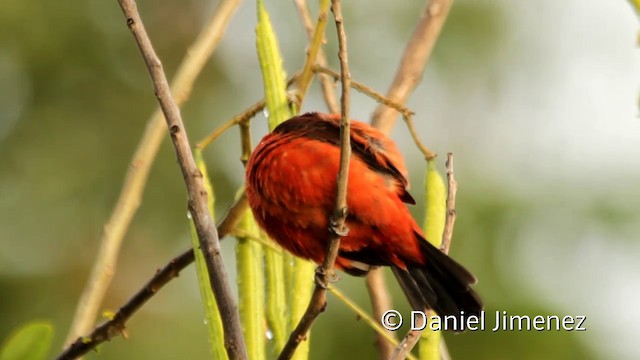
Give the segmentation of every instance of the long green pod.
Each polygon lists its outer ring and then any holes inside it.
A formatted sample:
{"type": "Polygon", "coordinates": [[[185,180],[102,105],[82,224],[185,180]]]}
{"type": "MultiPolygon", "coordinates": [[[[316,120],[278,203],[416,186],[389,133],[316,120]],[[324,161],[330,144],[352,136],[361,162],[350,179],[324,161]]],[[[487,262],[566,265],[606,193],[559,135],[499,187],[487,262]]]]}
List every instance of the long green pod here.
{"type": "MultiPolygon", "coordinates": [[[[307,261],[293,258],[288,254],[272,254],[273,249],[265,249],[265,263],[267,286],[268,292],[267,297],[270,301],[282,294],[287,294],[287,304],[289,311],[288,323],[283,338],[280,330],[283,318],[273,318],[282,312],[277,308],[267,310],[267,316],[274,338],[275,350],[278,354],[286,342],[289,333],[297,325],[309,302],[311,295],[314,265],[307,261]]],[[[293,116],[293,112],[289,105],[286,89],[286,77],[282,65],[282,58],[276,37],[271,24],[269,16],[262,0],[257,0],[257,13],[258,23],[256,29],[256,46],[263,79],[266,107],[268,114],[268,124],[271,132],[277,125],[293,116]]],[[[309,340],[300,344],[293,358],[299,360],[308,359],[309,349],[309,340]]],[[[278,304],[269,304],[268,309],[272,306],[278,306],[278,304]]]]}
{"type": "MultiPolygon", "coordinates": [[[[436,168],[436,164],[434,159],[427,160],[427,167],[425,185],[425,201],[426,207],[424,225],[426,239],[437,247],[441,247],[446,217],[446,201],[447,195],[444,180],[436,168]]],[[[427,326],[423,332],[419,341],[419,358],[422,360],[440,360],[440,353],[441,331],[433,331],[427,326]]]]}
{"type": "MultiPolygon", "coordinates": [[[[207,328],[209,341],[211,346],[213,359],[228,359],[227,353],[224,344],[223,327],[216,301],[211,288],[207,269],[203,253],[200,249],[198,238],[193,221],[190,221],[192,244],[194,249],[196,270],[201,297],[205,314],[205,323],[207,328]]],[[[208,202],[209,210],[212,216],[214,215],[214,194],[213,189],[201,151],[197,148],[194,152],[196,164],[203,176],[204,183],[208,194],[208,202]]]]}
{"type": "MultiPolygon", "coordinates": [[[[291,272],[291,283],[289,291],[290,323],[289,333],[295,329],[306,310],[309,304],[313,290],[313,284],[312,280],[316,264],[304,259],[293,257],[292,266],[290,266],[291,272]]],[[[300,343],[292,358],[296,360],[309,359],[310,335],[308,331],[306,340],[300,343]]]]}
{"type": "Polygon", "coordinates": [[[258,22],[256,28],[256,47],[262,75],[265,95],[265,101],[268,114],[268,123],[271,132],[277,125],[291,117],[293,115],[290,108],[286,88],[286,76],[283,66],[283,62],[276,37],[267,11],[262,0],[257,0],[257,16],[258,22]]]}
{"type": "Polygon", "coordinates": [[[247,352],[250,359],[262,360],[266,359],[265,344],[266,333],[265,324],[265,292],[263,274],[263,246],[258,242],[252,241],[250,237],[260,237],[260,231],[250,211],[246,210],[237,226],[247,237],[237,236],[236,255],[239,307],[239,312],[247,347],[247,352]]]}
{"type": "MultiPolygon", "coordinates": [[[[287,309],[287,302],[285,284],[286,284],[284,267],[286,257],[288,259],[290,255],[282,252],[278,252],[271,248],[265,248],[264,254],[265,260],[266,298],[266,306],[267,322],[271,331],[274,353],[279,354],[285,346],[288,336],[287,309]]],[[[272,241],[264,234],[262,234],[264,241],[272,241]]]]}

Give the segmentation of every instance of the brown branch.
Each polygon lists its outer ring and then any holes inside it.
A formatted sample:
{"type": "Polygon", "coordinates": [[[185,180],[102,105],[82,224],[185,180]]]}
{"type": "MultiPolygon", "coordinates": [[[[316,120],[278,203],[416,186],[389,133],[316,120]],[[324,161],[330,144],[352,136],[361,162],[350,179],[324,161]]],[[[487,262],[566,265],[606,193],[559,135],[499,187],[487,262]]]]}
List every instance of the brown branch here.
{"type": "MultiPolygon", "coordinates": [[[[325,102],[330,113],[336,114],[340,112],[340,106],[337,101],[334,89],[334,83],[328,75],[320,74],[322,75],[317,75],[319,80],[325,102]]],[[[304,27],[307,33],[309,41],[312,41],[313,37],[313,23],[308,9],[306,0],[294,0],[295,4],[304,27]]],[[[327,59],[322,48],[319,48],[317,54],[316,63],[322,67],[327,67],[327,59]]]]}
{"type": "Polygon", "coordinates": [[[403,114],[403,118],[411,135],[414,142],[420,151],[421,151],[425,158],[425,160],[430,160],[436,157],[438,155],[433,152],[423,144],[418,135],[414,125],[413,118],[411,114],[403,114]]]}
{"type": "MultiPolygon", "coordinates": [[[[403,114],[413,114],[413,111],[412,111],[401,104],[391,100],[383,95],[383,94],[374,90],[367,86],[362,83],[351,80],[351,87],[356,90],[370,97],[379,103],[383,104],[392,108],[403,114]]],[[[340,81],[340,74],[328,68],[319,65],[315,65],[312,70],[317,73],[322,73],[330,76],[336,81],[340,81]]]]}
{"type": "Polygon", "coordinates": [[[297,87],[298,93],[297,93],[299,108],[301,108],[303,99],[307,91],[313,77],[312,67],[317,62],[317,54],[320,49],[322,41],[324,37],[328,14],[328,8],[330,4],[329,0],[321,0],[318,17],[306,56],[305,62],[299,78],[297,80],[297,87]]]}
{"type": "Polygon", "coordinates": [[[342,84],[341,109],[340,136],[340,164],[337,181],[336,205],[333,213],[330,217],[330,236],[324,261],[316,270],[316,284],[309,305],[301,319],[289,338],[278,359],[282,360],[291,358],[301,341],[303,341],[316,318],[326,307],[326,291],[330,278],[333,273],[333,267],[338,255],[341,237],[347,235],[348,229],[345,224],[348,211],[347,206],[347,193],[349,165],[351,154],[349,110],[350,101],[349,94],[351,77],[348,66],[347,41],[343,23],[340,0],[332,0],[332,11],[334,15],[338,35],[339,49],[338,57],[340,61],[342,84]]]}
{"type": "MultiPolygon", "coordinates": [[[[153,276],[145,285],[118,310],[110,320],[95,328],[89,335],[78,338],[63,351],[57,358],[59,360],[65,360],[74,359],[85,354],[95,348],[102,343],[124,333],[126,329],[126,322],[149,300],[163,287],[174,278],[178,276],[183,269],[194,261],[194,256],[193,249],[189,249],[173,259],[153,276]]],[[[217,227],[218,233],[221,238],[231,233],[239,219],[246,209],[248,205],[245,194],[243,194],[231,207],[217,227]]]]}
{"type": "Polygon", "coordinates": [[[455,203],[458,185],[456,180],[455,180],[453,168],[453,154],[448,152],[447,156],[446,167],[447,171],[448,193],[446,204],[447,213],[444,231],[440,250],[446,254],[450,253],[449,252],[452,239],[453,230],[457,215],[455,207],[455,203]]]}
{"type": "MultiPolygon", "coordinates": [[[[410,330],[400,343],[394,350],[389,360],[402,360],[406,358],[418,341],[420,339],[422,331],[420,330],[410,330]]],[[[419,326],[423,326],[422,322],[415,325],[419,326]]]]}
{"type": "Polygon", "coordinates": [[[147,34],[139,14],[134,0],[118,0],[129,27],[143,56],[151,77],[155,93],[165,116],[182,174],[187,188],[188,198],[188,208],[193,218],[201,249],[204,255],[210,280],[210,284],[218,304],[224,328],[225,346],[230,359],[247,359],[247,353],[236,304],[233,298],[227,275],[220,252],[219,240],[216,228],[208,208],[208,199],[202,175],[196,166],[178,106],[173,100],[162,65],[155,51],[147,34]]]}
{"type": "MultiPolygon", "coordinates": [[[[388,98],[399,103],[405,103],[409,96],[421,80],[424,69],[447,17],[453,0],[430,0],[404,51],[402,59],[393,81],[387,93],[388,98]]],[[[372,124],[377,127],[388,132],[392,127],[396,119],[396,111],[384,105],[379,105],[372,116],[372,124]]]]}
{"type": "MultiPolygon", "coordinates": [[[[88,332],[94,325],[100,306],[115,272],[118,256],[124,236],[142,200],[142,194],[152,165],[165,134],[166,128],[164,124],[162,112],[158,109],[151,116],[130,163],[119,197],[110,217],[103,230],[100,241],[100,248],[90,276],[80,297],[67,338],[67,343],[88,332]]],[[[203,29],[189,50],[188,55],[182,61],[172,82],[172,89],[177,103],[182,104],[187,100],[194,82],[221,38],[232,16],[239,5],[240,0],[228,0],[220,3],[207,25],[203,29]]]]}
{"type": "Polygon", "coordinates": [[[220,126],[209,135],[205,138],[197,143],[196,146],[197,149],[203,149],[205,148],[219,137],[223,133],[230,128],[234,126],[242,123],[247,122],[265,108],[265,100],[260,100],[241,113],[235,116],[228,120],[220,126]]]}
{"type": "MultiPolygon", "coordinates": [[[[387,93],[387,97],[382,97],[389,102],[378,101],[380,104],[372,116],[372,125],[388,135],[396,119],[395,111],[401,112],[414,141],[427,160],[432,158],[436,155],[422,144],[413,125],[412,117],[413,113],[408,111],[401,111],[398,107],[390,106],[390,103],[404,104],[419,82],[437,38],[447,16],[452,0],[433,0],[428,6],[405,49],[402,60],[390,89],[387,93]]],[[[387,309],[379,310],[389,293],[383,285],[377,283],[383,280],[381,270],[377,270],[368,274],[367,283],[373,308],[377,317],[382,317],[376,313],[387,309]]],[[[387,342],[382,341],[378,335],[377,340],[381,358],[388,359],[391,352],[387,342]]],[[[409,352],[420,336],[416,336],[402,341],[409,340],[414,342],[409,348],[409,352]]]]}
{"type": "MultiPolygon", "coordinates": [[[[455,199],[457,191],[457,183],[454,178],[453,161],[453,154],[448,152],[446,164],[447,170],[448,194],[446,204],[446,213],[445,226],[442,237],[442,244],[440,249],[443,253],[448,254],[450,247],[456,216],[455,203],[455,199]]],[[[400,360],[405,359],[407,355],[413,348],[422,335],[422,330],[411,330],[396,348],[390,360],[400,360]]],[[[446,344],[441,343],[441,348],[444,347],[446,351],[441,353],[449,355],[446,349],[446,344]]],[[[434,314],[432,310],[428,310],[430,316],[434,314]]],[[[423,327],[418,324],[418,328],[423,327]]]]}
{"type": "MultiPolygon", "coordinates": [[[[414,112],[407,108],[403,105],[392,100],[386,97],[380,93],[361,83],[352,80],[351,86],[356,90],[372,98],[378,102],[401,113],[414,142],[418,148],[423,154],[427,160],[434,159],[437,155],[425,146],[420,139],[415,128],[413,121],[413,116],[414,112]]],[[[314,66],[313,71],[326,74],[333,77],[334,79],[339,80],[339,74],[330,69],[319,66],[314,66]]],[[[384,133],[388,134],[390,128],[379,128],[384,133]]],[[[378,126],[374,124],[374,127],[378,128],[378,126]]]]}
{"type": "MultiPolygon", "coordinates": [[[[372,307],[373,317],[379,321],[385,312],[393,308],[393,306],[389,292],[385,282],[383,268],[375,268],[369,272],[366,278],[366,284],[372,307]]],[[[394,349],[394,344],[388,341],[385,336],[377,332],[376,333],[376,345],[378,349],[379,358],[385,360],[389,358],[394,349]]],[[[395,338],[394,332],[384,329],[385,334],[390,337],[395,338]]]]}
{"type": "MultiPolygon", "coordinates": [[[[265,108],[266,104],[264,99],[262,99],[240,113],[229,119],[210,134],[196,144],[196,148],[202,150],[208,146],[226,131],[232,127],[249,121],[265,108]]],[[[299,75],[296,73],[287,80],[287,88],[294,84],[299,75]]],[[[291,104],[297,99],[290,99],[291,104]]]]}

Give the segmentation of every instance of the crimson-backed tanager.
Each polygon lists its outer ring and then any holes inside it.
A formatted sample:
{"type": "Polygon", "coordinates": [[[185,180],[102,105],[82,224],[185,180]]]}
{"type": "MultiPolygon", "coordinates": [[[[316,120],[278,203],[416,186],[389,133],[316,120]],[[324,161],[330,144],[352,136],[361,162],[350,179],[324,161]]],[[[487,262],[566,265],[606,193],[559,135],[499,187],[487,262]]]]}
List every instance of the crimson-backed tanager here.
{"type": "MultiPolygon", "coordinates": [[[[433,309],[440,315],[478,314],[482,308],[481,299],[470,286],[476,282],[475,277],[461,265],[426,241],[422,231],[411,215],[406,205],[416,203],[408,192],[408,173],[401,155],[393,141],[370,125],[351,120],[351,141],[352,153],[348,175],[347,201],[348,215],[346,219],[348,234],[341,239],[336,267],[352,275],[364,276],[374,266],[390,266],[415,310],[433,309]]],[[[263,138],[250,157],[246,171],[246,191],[250,206],[257,222],[271,238],[294,255],[321,263],[324,259],[330,234],[329,219],[334,210],[335,204],[340,152],[340,116],[318,113],[309,113],[286,120],[263,138]]]]}

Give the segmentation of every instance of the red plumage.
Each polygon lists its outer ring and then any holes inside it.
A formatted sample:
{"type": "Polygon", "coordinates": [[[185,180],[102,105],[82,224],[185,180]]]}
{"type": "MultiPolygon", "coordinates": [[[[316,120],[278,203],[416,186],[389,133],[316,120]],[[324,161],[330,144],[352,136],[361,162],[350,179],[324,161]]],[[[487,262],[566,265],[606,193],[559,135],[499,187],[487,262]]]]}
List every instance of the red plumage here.
{"type": "MultiPolygon", "coordinates": [[[[349,229],[348,235],[342,238],[336,267],[354,275],[365,275],[371,266],[391,266],[410,302],[417,309],[432,308],[442,315],[478,314],[482,307],[480,299],[470,287],[476,280],[466,269],[428,243],[404,203],[415,204],[408,191],[407,171],[402,157],[394,143],[382,133],[367,124],[351,120],[352,155],[348,177],[347,204],[349,212],[346,222],[349,229]]],[[[324,258],[329,237],[329,217],[334,209],[340,152],[339,145],[339,116],[317,113],[307,113],[284,122],[261,140],[248,161],[246,175],[247,198],[256,220],[269,236],[294,255],[321,263],[324,258]]]]}

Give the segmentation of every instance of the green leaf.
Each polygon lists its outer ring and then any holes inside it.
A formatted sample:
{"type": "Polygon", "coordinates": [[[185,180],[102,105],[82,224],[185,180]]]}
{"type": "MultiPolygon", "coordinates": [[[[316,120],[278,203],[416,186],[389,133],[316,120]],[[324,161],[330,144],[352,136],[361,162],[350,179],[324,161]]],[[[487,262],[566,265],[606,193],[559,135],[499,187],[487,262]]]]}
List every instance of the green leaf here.
{"type": "Polygon", "coordinates": [[[4,343],[0,352],[0,360],[40,360],[45,358],[51,347],[53,335],[53,328],[50,322],[44,321],[33,321],[16,328],[4,343]]]}

